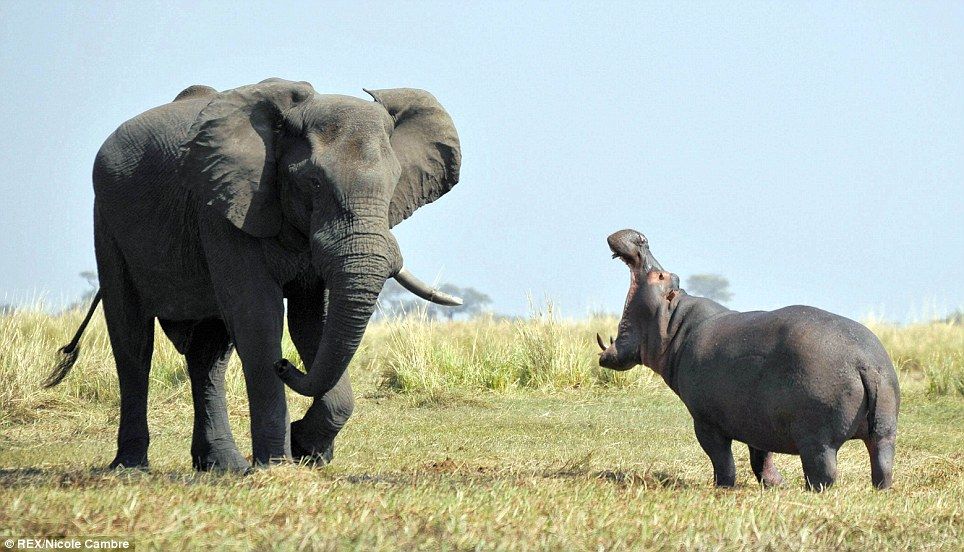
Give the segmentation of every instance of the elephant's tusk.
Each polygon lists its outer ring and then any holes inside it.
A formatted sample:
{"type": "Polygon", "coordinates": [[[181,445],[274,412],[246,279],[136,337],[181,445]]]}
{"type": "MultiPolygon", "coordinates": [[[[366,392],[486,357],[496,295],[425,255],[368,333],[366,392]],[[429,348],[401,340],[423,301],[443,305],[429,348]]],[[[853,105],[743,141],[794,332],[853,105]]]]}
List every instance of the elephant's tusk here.
{"type": "Polygon", "coordinates": [[[403,266],[394,277],[400,285],[417,296],[437,304],[448,306],[459,306],[463,304],[462,299],[433,288],[416,277],[403,266]]]}
{"type": "Polygon", "coordinates": [[[604,351],[608,348],[604,345],[604,341],[598,333],[596,335],[597,343],[602,350],[604,351]]]}

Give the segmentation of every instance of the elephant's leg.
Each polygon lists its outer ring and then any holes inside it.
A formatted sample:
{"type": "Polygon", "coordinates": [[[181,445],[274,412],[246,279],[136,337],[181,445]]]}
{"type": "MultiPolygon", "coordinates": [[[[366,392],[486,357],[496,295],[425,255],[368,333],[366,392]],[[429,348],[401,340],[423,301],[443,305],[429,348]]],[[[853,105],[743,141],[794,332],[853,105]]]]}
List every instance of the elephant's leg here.
{"type": "Polygon", "coordinates": [[[290,458],[290,438],[288,412],[283,383],[276,375],[272,365],[282,356],[281,341],[283,328],[284,306],[281,288],[272,277],[266,265],[260,241],[244,234],[214,213],[199,213],[201,222],[201,236],[217,301],[229,333],[241,360],[249,403],[253,461],[261,465],[290,458]]]}
{"type": "Polygon", "coordinates": [[[821,443],[813,443],[799,446],[807,490],[819,492],[827,489],[833,485],[836,475],[837,448],[821,443]]]}
{"type": "Polygon", "coordinates": [[[193,328],[189,346],[185,354],[191,383],[194,408],[194,425],[191,449],[192,463],[195,469],[202,471],[218,470],[245,471],[251,467],[238,450],[232,434],[228,418],[224,378],[233,347],[223,322],[215,319],[208,319],[200,322],[193,328]]]}
{"type": "Polygon", "coordinates": [[[353,411],[354,404],[352,388],[346,371],[334,388],[321,397],[315,399],[301,420],[293,423],[291,427],[292,443],[292,454],[295,460],[311,463],[326,464],[332,461],[334,453],[334,439],[347,422],[353,411]]]}
{"type": "Polygon", "coordinates": [[[149,432],[147,418],[149,375],[153,350],[154,319],[142,318],[127,312],[128,308],[124,305],[111,304],[110,298],[104,296],[103,301],[109,336],[117,369],[120,393],[120,416],[116,455],[109,468],[125,467],[148,468],[149,432]]]}
{"type": "Polygon", "coordinates": [[[128,276],[122,260],[111,239],[99,230],[95,236],[98,269],[105,317],[119,381],[120,401],[120,417],[117,442],[117,454],[108,467],[148,468],[149,431],[147,417],[148,384],[153,350],[154,318],[143,311],[132,281],[128,276]]]}
{"type": "Polygon", "coordinates": [[[255,289],[248,293],[246,300],[230,304],[230,330],[242,364],[249,404],[252,455],[255,463],[263,465],[290,458],[290,424],[283,382],[274,373],[273,364],[281,355],[281,342],[283,322],[283,302],[278,288],[276,301],[262,295],[266,291],[255,289]]]}
{"type": "Polygon", "coordinates": [[[773,487],[782,485],[783,479],[773,462],[773,453],[748,446],[751,466],[756,479],[766,487],[773,487]]]}
{"type": "MultiPolygon", "coordinates": [[[[291,428],[292,455],[295,460],[323,464],[332,462],[334,451],[334,438],[344,426],[352,413],[355,403],[347,370],[333,389],[320,398],[315,398],[302,419],[292,423],[291,428]]],[[[288,324],[292,339],[305,366],[312,366],[323,329],[326,301],[324,289],[320,282],[309,289],[304,288],[288,291],[288,324]]]]}
{"type": "Polygon", "coordinates": [[[694,428],[699,443],[712,462],[714,473],[715,486],[726,487],[733,487],[735,483],[735,465],[731,447],[733,441],[721,432],[715,425],[694,419],[694,428]]]}

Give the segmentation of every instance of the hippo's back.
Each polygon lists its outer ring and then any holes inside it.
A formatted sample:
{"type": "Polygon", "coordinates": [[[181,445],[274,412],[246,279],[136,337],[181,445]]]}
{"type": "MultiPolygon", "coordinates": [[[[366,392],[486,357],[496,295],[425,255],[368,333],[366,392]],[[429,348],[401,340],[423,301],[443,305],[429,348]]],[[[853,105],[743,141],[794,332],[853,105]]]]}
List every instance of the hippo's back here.
{"type": "Polygon", "coordinates": [[[718,361],[734,360],[747,357],[769,357],[775,362],[797,360],[807,366],[821,364],[849,364],[890,362],[877,337],[864,326],[853,320],[810,306],[794,305],[771,311],[734,312],[710,321],[701,330],[701,339],[714,343],[714,347],[709,347],[709,343],[704,344],[703,350],[713,349],[718,361]]]}
{"type": "Polygon", "coordinates": [[[760,314],[760,322],[766,325],[772,325],[777,331],[778,347],[795,356],[802,362],[817,365],[826,363],[859,366],[890,364],[890,360],[880,341],[868,328],[853,320],[810,306],[795,305],[760,314]]]}
{"type": "Polygon", "coordinates": [[[709,320],[692,336],[679,368],[679,394],[694,415],[715,420],[736,439],[766,450],[797,454],[797,434],[804,428],[821,428],[841,440],[851,438],[866,418],[866,389],[862,372],[871,369],[893,373],[893,368],[879,340],[865,327],[854,321],[813,307],[791,306],[772,311],[734,312],[709,320]]]}

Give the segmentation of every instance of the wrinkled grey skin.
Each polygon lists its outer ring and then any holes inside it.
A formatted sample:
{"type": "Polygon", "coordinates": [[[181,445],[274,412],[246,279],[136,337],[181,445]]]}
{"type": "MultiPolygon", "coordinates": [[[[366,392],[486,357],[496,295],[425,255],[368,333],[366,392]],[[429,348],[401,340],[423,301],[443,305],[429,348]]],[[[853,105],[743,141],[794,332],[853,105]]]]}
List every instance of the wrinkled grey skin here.
{"type": "MultiPolygon", "coordinates": [[[[234,347],[241,358],[248,396],[254,461],[258,464],[288,458],[330,461],[334,439],[353,411],[353,395],[346,368],[355,352],[385,280],[399,272],[403,259],[390,228],[457,184],[460,161],[459,139],[451,119],[434,97],[418,89],[369,91],[375,102],[345,96],[317,94],[309,83],[272,79],[220,93],[206,86],[191,86],[170,103],[148,111],[122,124],[101,147],[94,165],[96,255],[105,314],[120,382],[121,407],[117,454],[110,466],[148,466],[147,397],[155,318],[187,362],[196,412],[191,453],[196,469],[248,469],[232,437],[225,406],[224,369],[234,347]],[[274,364],[291,366],[280,358],[285,299],[292,340],[308,374],[292,367],[276,374],[274,364]],[[283,384],[315,399],[302,420],[289,424],[283,384]]],[[[70,360],[51,376],[54,384],[69,370],[70,360]]],[[[64,353],[77,355],[74,341],[64,353]]]]}
{"type": "Polygon", "coordinates": [[[734,486],[735,472],[731,441],[742,441],[749,446],[751,465],[757,480],[769,487],[783,482],[771,459],[774,452],[800,455],[808,488],[818,491],[829,487],[836,478],[836,452],[846,439],[862,439],[870,453],[872,483],[879,489],[890,488],[900,398],[896,373],[879,340],[864,325],[812,307],[792,306],[773,311],[735,312],[705,298],[690,296],[680,289],[678,277],[659,268],[642,233],[625,229],[610,236],[608,240],[615,257],[621,258],[630,267],[631,283],[616,340],[606,347],[597,336],[601,347],[600,366],[623,371],[642,363],[654,370],[682,400],[693,417],[697,440],[712,462],[717,486],[734,486]]]}

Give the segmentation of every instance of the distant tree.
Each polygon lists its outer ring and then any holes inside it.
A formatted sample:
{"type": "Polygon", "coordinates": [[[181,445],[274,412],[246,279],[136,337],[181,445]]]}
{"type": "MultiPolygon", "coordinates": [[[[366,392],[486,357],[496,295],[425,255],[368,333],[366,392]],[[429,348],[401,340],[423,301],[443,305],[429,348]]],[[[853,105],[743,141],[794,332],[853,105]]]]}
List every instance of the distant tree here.
{"type": "Polygon", "coordinates": [[[964,324],[964,310],[960,309],[957,309],[942,320],[944,323],[960,325],[964,324]]]}
{"type": "Polygon", "coordinates": [[[394,279],[388,279],[385,283],[377,301],[376,308],[373,318],[378,319],[401,317],[417,312],[420,306],[415,297],[394,279]]]}
{"type": "Polygon", "coordinates": [[[98,275],[96,271],[83,271],[78,274],[87,281],[90,286],[96,290],[99,286],[99,280],[98,275]]]}
{"type": "Polygon", "coordinates": [[[0,316],[5,316],[14,314],[16,311],[16,306],[6,303],[0,303],[0,316]]]}
{"type": "Polygon", "coordinates": [[[439,290],[452,295],[462,298],[464,305],[453,307],[430,304],[427,310],[435,312],[432,316],[433,320],[437,315],[452,321],[456,315],[462,315],[468,318],[472,318],[482,313],[485,306],[491,304],[491,299],[488,295],[470,287],[462,288],[449,284],[444,284],[439,286],[439,290]]]}
{"type": "Polygon", "coordinates": [[[99,288],[99,280],[96,271],[83,271],[79,273],[80,277],[84,278],[91,287],[83,293],[83,295],[76,301],[68,305],[65,309],[65,311],[69,311],[77,309],[85,309],[89,307],[92,300],[99,288]]]}
{"type": "Polygon", "coordinates": [[[379,298],[374,319],[385,318],[402,317],[421,312],[427,317],[432,320],[440,318],[451,320],[458,316],[469,318],[479,315],[484,311],[484,307],[492,302],[490,296],[470,287],[463,288],[450,284],[443,284],[438,286],[438,290],[463,298],[463,305],[456,307],[437,305],[418,298],[413,295],[394,280],[390,279],[385,284],[379,298]]]}
{"type": "Polygon", "coordinates": [[[729,282],[725,277],[715,274],[696,274],[687,278],[686,283],[686,290],[694,295],[705,297],[719,302],[724,303],[732,299],[732,294],[729,289],[729,282]]]}

